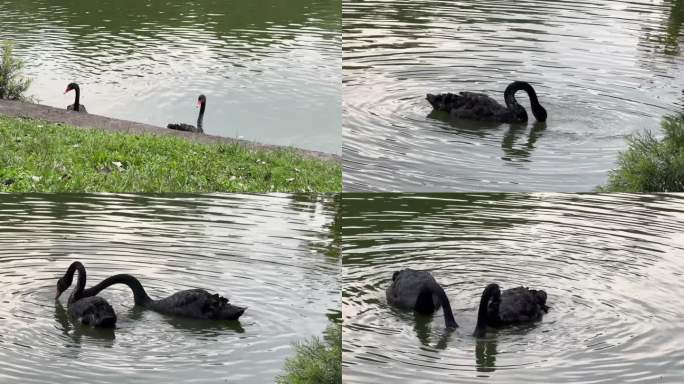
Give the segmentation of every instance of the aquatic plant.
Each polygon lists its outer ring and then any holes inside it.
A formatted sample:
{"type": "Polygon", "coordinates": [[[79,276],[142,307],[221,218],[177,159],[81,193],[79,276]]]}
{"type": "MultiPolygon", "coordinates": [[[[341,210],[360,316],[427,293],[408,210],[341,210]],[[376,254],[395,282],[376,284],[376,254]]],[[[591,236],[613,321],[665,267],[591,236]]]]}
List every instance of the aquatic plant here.
{"type": "Polygon", "coordinates": [[[326,329],[326,334],[323,341],[316,337],[304,342],[295,344],[296,354],[294,357],[288,359],[285,364],[285,374],[277,378],[277,383],[282,384],[337,384],[342,382],[341,359],[341,353],[342,333],[340,324],[333,324],[326,329]]]}
{"type": "Polygon", "coordinates": [[[30,102],[31,98],[24,95],[31,83],[30,79],[22,75],[24,64],[22,60],[13,57],[13,43],[9,41],[4,41],[2,48],[3,50],[0,62],[0,99],[18,100],[30,102]]]}
{"type": "Polygon", "coordinates": [[[659,141],[650,131],[632,136],[628,139],[629,143],[629,149],[619,155],[618,168],[610,172],[608,181],[606,185],[598,188],[599,191],[608,192],[679,192],[684,191],[684,113],[678,115],[664,117],[662,125],[665,136],[659,141]]]}

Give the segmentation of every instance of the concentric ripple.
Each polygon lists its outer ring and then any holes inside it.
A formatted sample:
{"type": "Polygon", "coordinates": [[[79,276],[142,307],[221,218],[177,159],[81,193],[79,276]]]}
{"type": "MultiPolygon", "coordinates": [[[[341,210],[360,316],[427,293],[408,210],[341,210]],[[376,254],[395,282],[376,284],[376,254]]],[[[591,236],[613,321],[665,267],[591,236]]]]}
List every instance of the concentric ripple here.
{"type": "Polygon", "coordinates": [[[62,95],[67,83],[77,81],[83,89],[82,100],[90,113],[164,126],[172,122],[195,123],[198,111],[195,107],[198,95],[203,92],[208,98],[204,127],[207,133],[335,153],[340,153],[341,79],[341,60],[340,5],[327,0],[251,0],[138,1],[130,0],[98,2],[35,0],[0,0],[0,40],[15,40],[16,54],[26,62],[26,72],[34,80],[28,93],[37,97],[41,103],[62,108],[73,102],[73,94],[62,95]]]}
{"type": "MultiPolygon", "coordinates": [[[[604,1],[562,2],[533,0],[517,1],[400,1],[344,0],[343,5],[343,152],[346,191],[589,191],[606,181],[607,172],[615,166],[618,152],[626,148],[626,136],[646,129],[658,132],[662,116],[681,111],[684,101],[684,60],[681,53],[683,15],[681,1],[604,1]],[[450,121],[439,115],[432,115],[425,93],[469,91],[484,92],[503,103],[503,90],[513,79],[532,82],[550,116],[546,125],[483,124],[466,121],[450,121]]],[[[527,98],[522,91],[519,99],[529,108],[527,98]]]]}
{"type": "Polygon", "coordinates": [[[0,382],[43,383],[76,381],[106,383],[136,382],[266,383],[282,372],[285,359],[293,354],[293,342],[321,334],[329,323],[328,316],[339,316],[340,300],[339,274],[340,262],[332,226],[337,203],[333,196],[243,195],[143,196],[127,195],[0,195],[0,378],[0,382]],[[249,307],[238,323],[184,320],[134,308],[132,296],[127,288],[113,287],[100,294],[114,306],[119,318],[115,332],[97,331],[74,327],[64,311],[69,291],[55,304],[54,296],[56,282],[73,260],[82,260],[88,271],[88,287],[117,272],[138,276],[152,298],[161,298],[183,289],[202,288],[224,295],[236,304],[249,307]]]}
{"type": "Polygon", "coordinates": [[[361,195],[343,201],[343,367],[345,380],[355,383],[405,382],[409,383],[481,382],[516,383],[545,382],[600,383],[633,382],[678,383],[684,375],[684,260],[684,195],[567,195],[563,194],[439,195],[361,195]],[[551,309],[541,322],[532,325],[500,329],[479,340],[472,337],[481,290],[492,281],[507,289],[523,285],[546,290],[551,309]],[[408,267],[431,270],[449,296],[459,328],[452,334],[445,333],[442,311],[429,318],[389,308],[384,295],[394,271],[408,267]]]}

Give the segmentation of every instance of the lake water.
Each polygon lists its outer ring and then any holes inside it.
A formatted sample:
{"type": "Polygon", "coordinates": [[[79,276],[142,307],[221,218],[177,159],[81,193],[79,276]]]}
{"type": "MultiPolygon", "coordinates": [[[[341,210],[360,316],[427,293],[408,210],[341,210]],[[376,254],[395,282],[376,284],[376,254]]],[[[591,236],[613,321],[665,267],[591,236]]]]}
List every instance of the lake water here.
{"type": "Polygon", "coordinates": [[[73,103],[74,94],[62,95],[67,83],[76,80],[82,87],[82,102],[90,113],[164,126],[172,121],[195,124],[198,111],[195,107],[199,93],[205,93],[208,99],[204,127],[206,133],[329,152],[340,153],[341,141],[341,65],[340,2],[328,0],[252,0],[139,1],[135,0],[101,1],[0,0],[0,40],[10,39],[16,42],[16,54],[27,62],[26,72],[34,81],[28,93],[37,97],[41,103],[62,108],[73,103]]]}
{"type": "Polygon", "coordinates": [[[658,133],[662,117],[684,108],[684,59],[682,55],[684,8],[683,1],[593,1],[571,2],[543,1],[407,1],[343,0],[343,154],[346,191],[589,191],[606,181],[608,171],[616,166],[617,153],[627,147],[625,136],[648,129],[658,133]],[[467,121],[453,121],[435,114],[425,99],[426,93],[470,91],[483,92],[503,103],[503,90],[514,79],[532,83],[549,115],[547,124],[535,125],[524,91],[517,97],[527,109],[531,120],[524,125],[484,124],[467,121]]]}
{"type": "Polygon", "coordinates": [[[320,335],[340,313],[339,258],[334,221],[338,203],[333,195],[308,196],[268,195],[194,195],[190,196],[74,195],[0,195],[0,383],[52,383],[56,382],[111,383],[185,382],[202,383],[267,383],[283,372],[284,360],[294,354],[293,342],[320,335]],[[70,290],[61,296],[59,306],[54,301],[55,284],[74,260],[81,260],[87,268],[88,287],[116,273],[129,273],[139,278],[152,298],[161,298],[183,289],[202,288],[228,297],[234,304],[249,307],[238,322],[183,320],[134,307],[130,289],[113,286],[100,294],[112,304],[118,315],[116,331],[108,332],[73,326],[64,311],[70,290]]]}
{"type": "Polygon", "coordinates": [[[353,197],[346,195],[343,202],[343,368],[345,380],[351,383],[526,383],[535,382],[558,383],[680,383],[684,373],[684,233],[684,195],[588,195],[544,194],[382,195],[361,194],[353,197]],[[550,310],[540,323],[489,331],[484,339],[473,338],[477,308],[484,286],[495,281],[505,289],[523,285],[547,291],[550,310]],[[452,333],[445,332],[442,310],[431,317],[393,309],[386,304],[385,289],[391,283],[393,271],[409,268],[430,270],[445,289],[460,327],[452,333]]]}

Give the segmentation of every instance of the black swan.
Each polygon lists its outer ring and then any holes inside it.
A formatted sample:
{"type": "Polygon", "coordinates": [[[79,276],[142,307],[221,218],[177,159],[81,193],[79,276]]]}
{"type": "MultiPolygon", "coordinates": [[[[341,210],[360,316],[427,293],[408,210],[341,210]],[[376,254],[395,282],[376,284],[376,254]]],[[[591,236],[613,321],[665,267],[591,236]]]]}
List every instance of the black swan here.
{"type": "Polygon", "coordinates": [[[484,336],[487,326],[503,326],[511,324],[530,322],[541,320],[544,313],[548,312],[549,308],[546,304],[547,295],[545,291],[541,290],[534,290],[524,287],[519,287],[506,290],[502,292],[497,284],[489,284],[483,291],[478,311],[477,324],[474,334],[477,338],[484,336]]]}
{"type": "Polygon", "coordinates": [[[87,296],[94,296],[104,289],[115,284],[123,284],[128,286],[133,292],[135,304],[163,314],[198,319],[225,320],[237,320],[247,308],[235,306],[229,303],[228,299],[215,294],[211,294],[203,289],[191,289],[178,292],[164,299],[154,300],[149,297],[140,282],[133,276],[126,274],[119,274],[107,278],[93,287],[86,289],[82,295],[87,296]]]}
{"type": "Polygon", "coordinates": [[[386,291],[386,296],[388,303],[399,308],[415,310],[417,312],[425,314],[431,314],[437,310],[440,306],[443,307],[444,317],[447,328],[454,328],[458,327],[453,315],[448,297],[443,289],[429,272],[409,269],[394,272],[392,279],[393,281],[386,291]]]}
{"type": "Polygon", "coordinates": [[[206,96],[201,94],[198,98],[198,105],[200,108],[199,114],[197,122],[197,127],[187,124],[182,123],[176,124],[168,124],[167,128],[176,130],[192,132],[203,133],[202,123],[205,110],[206,106],[206,96]]]}
{"type": "Polygon", "coordinates": [[[83,324],[98,327],[114,327],[117,319],[116,315],[111,305],[103,298],[95,296],[88,296],[84,295],[84,289],[86,281],[86,274],[85,267],[79,262],[74,262],[68,268],[64,276],[58,280],[56,290],[55,300],[72,284],[74,272],[78,271],[77,283],[75,289],[70,296],[68,300],[68,311],[71,316],[83,324]]]}
{"type": "Polygon", "coordinates": [[[449,93],[435,95],[428,94],[427,99],[434,109],[448,112],[453,118],[458,118],[506,123],[522,123],[527,122],[528,118],[525,108],[516,101],[515,93],[520,90],[526,91],[529,96],[532,112],[537,121],[544,122],[547,118],[547,112],[539,102],[535,90],[528,82],[516,81],[507,86],[504,92],[505,107],[492,98],[484,94],[469,92],[461,92],[457,95],[449,93]]]}
{"type": "Polygon", "coordinates": [[[73,111],[83,113],[87,113],[85,106],[79,103],[80,101],[80,86],[76,83],[70,83],[64,92],[65,94],[73,90],[75,91],[75,99],[74,104],[68,106],[66,110],[73,111]]]}

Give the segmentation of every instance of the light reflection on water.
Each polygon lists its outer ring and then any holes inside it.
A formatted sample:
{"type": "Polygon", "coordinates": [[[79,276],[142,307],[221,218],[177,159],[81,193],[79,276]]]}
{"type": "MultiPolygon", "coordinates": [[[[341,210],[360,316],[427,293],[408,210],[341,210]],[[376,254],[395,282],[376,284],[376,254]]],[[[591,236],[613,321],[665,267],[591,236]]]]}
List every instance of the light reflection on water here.
{"type": "MultiPolygon", "coordinates": [[[[538,0],[520,1],[373,1],[345,0],[343,34],[343,119],[345,191],[569,191],[591,191],[606,180],[608,170],[615,168],[618,151],[626,149],[626,136],[647,129],[658,133],[662,116],[682,111],[684,104],[684,64],[681,47],[684,4],[680,1],[624,1],[558,2],[538,0]],[[549,115],[546,125],[535,124],[533,119],[522,125],[477,123],[465,120],[450,121],[432,113],[425,93],[470,91],[486,93],[503,104],[503,90],[514,79],[532,83],[549,115]]],[[[530,112],[527,96],[521,91],[518,98],[530,112]]]]}
{"type": "Polygon", "coordinates": [[[684,374],[684,351],[681,347],[684,333],[684,262],[680,259],[684,251],[684,195],[594,195],[530,194],[386,195],[360,194],[343,201],[343,368],[345,380],[356,383],[400,382],[423,383],[448,382],[486,382],[509,383],[554,382],[593,383],[636,382],[677,383],[684,374]],[[503,328],[477,340],[472,335],[482,288],[493,281],[506,288],[523,285],[547,291],[550,310],[540,323],[503,328]],[[394,271],[405,268],[429,269],[448,294],[459,329],[452,333],[445,332],[442,310],[430,318],[389,307],[384,297],[394,271]]]}
{"type": "MultiPolygon", "coordinates": [[[[320,336],[331,318],[339,317],[339,281],[340,263],[333,223],[338,203],[333,195],[308,196],[304,195],[82,195],[0,195],[0,358],[0,381],[34,383],[76,380],[84,382],[126,382],[175,381],[269,383],[282,372],[285,359],[294,353],[292,343],[313,336],[320,336]],[[169,317],[134,307],[131,293],[127,288],[113,287],[100,294],[113,305],[119,318],[115,332],[75,327],[67,318],[62,305],[56,305],[53,298],[56,282],[73,260],[82,260],[88,271],[88,287],[116,273],[130,273],[139,278],[152,298],[162,298],[182,289],[201,288],[224,295],[237,305],[249,307],[238,323],[189,320],[169,317]]],[[[60,300],[65,306],[69,291],[60,300]]]]}
{"type": "Polygon", "coordinates": [[[16,41],[16,54],[27,62],[27,73],[34,81],[28,93],[36,96],[42,104],[63,108],[73,102],[73,94],[62,95],[67,83],[74,80],[82,85],[82,101],[90,113],[164,126],[172,122],[195,123],[198,111],[195,107],[198,94],[205,93],[208,98],[204,129],[210,134],[232,137],[240,136],[263,143],[286,145],[340,154],[341,45],[339,4],[325,0],[293,0],[286,3],[273,0],[199,0],[191,2],[142,2],[135,0],[104,2],[29,0],[0,0],[0,40],[10,39],[16,41]]]}

